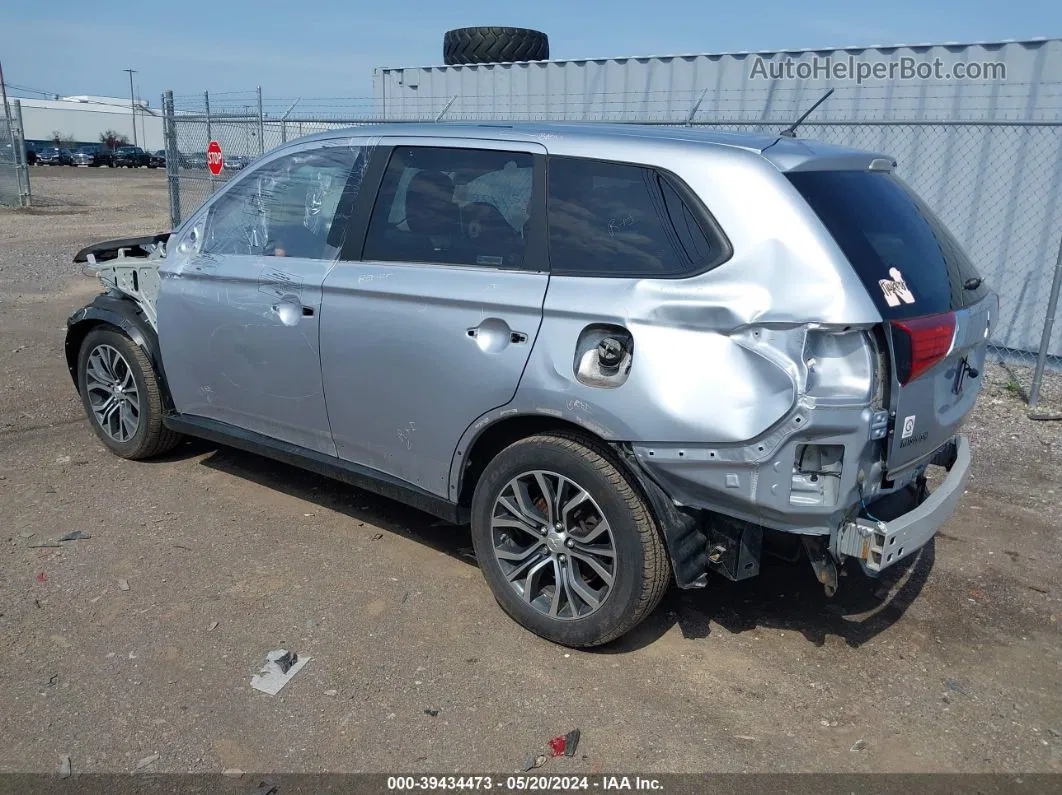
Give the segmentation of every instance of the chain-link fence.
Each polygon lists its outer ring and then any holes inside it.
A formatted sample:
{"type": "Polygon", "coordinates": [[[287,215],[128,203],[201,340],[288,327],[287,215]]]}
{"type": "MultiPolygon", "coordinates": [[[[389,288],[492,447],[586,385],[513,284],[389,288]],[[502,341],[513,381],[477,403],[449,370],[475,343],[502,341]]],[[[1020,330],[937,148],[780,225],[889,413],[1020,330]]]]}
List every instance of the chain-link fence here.
{"type": "Polygon", "coordinates": [[[0,99],[3,109],[0,113],[0,205],[11,207],[25,207],[30,205],[30,188],[20,104],[17,100],[10,102],[0,99]]]}
{"type": "MultiPolygon", "coordinates": [[[[1044,366],[1062,367],[1062,323],[1052,328],[1062,273],[1062,121],[824,121],[801,125],[799,137],[892,155],[898,162],[897,171],[945,221],[1000,299],[1000,314],[991,331],[990,350],[997,359],[1037,367],[1023,386],[1035,406],[1044,366]]],[[[437,109],[429,117],[389,119],[375,112],[372,100],[335,100],[332,114],[317,109],[329,107],[326,100],[264,100],[259,93],[165,98],[172,222],[176,225],[230,178],[258,157],[289,140],[328,129],[392,122],[479,121],[559,121],[566,117],[579,120],[668,125],[692,124],[699,127],[775,135],[792,120],[749,119],[750,114],[732,115],[726,121],[705,119],[695,103],[683,115],[654,113],[640,119],[628,110],[622,114],[574,108],[538,114],[508,106],[503,113],[496,107],[480,113],[451,98],[424,99],[420,107],[437,109]],[[210,140],[219,142],[225,164],[217,177],[208,171],[207,150],[210,140]],[[462,107],[460,118],[449,113],[451,106],[462,107]]]]}

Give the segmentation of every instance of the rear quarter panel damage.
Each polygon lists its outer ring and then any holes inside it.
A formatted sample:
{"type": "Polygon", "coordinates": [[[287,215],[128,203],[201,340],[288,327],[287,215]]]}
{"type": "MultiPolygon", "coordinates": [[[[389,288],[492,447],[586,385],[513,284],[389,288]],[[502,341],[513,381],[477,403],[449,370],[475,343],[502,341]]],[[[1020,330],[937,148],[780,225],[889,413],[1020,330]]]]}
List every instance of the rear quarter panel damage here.
{"type": "MultiPolygon", "coordinates": [[[[756,153],[733,149],[678,146],[660,148],[653,163],[678,175],[696,192],[730,239],[732,258],[708,272],[680,279],[610,279],[552,275],[543,308],[543,325],[513,402],[480,418],[465,433],[456,453],[463,453],[484,428],[508,415],[550,415],[575,423],[607,441],[631,443],[640,461],[679,503],[726,507],[731,514],[756,516],[761,502],[789,515],[788,498],[792,459],[782,464],[796,438],[819,437],[837,440],[858,457],[866,446],[870,412],[867,405],[833,407],[816,421],[816,401],[805,394],[807,372],[801,355],[808,327],[871,328],[881,316],[827,231],[777,168],[756,153]],[[606,389],[581,383],[574,375],[572,355],[585,328],[598,324],[622,327],[632,336],[634,353],[629,376],[619,388],[606,389]],[[779,475],[771,485],[761,475],[768,471],[779,475]]],[[[451,470],[451,496],[460,493],[460,455],[456,455],[451,470]]],[[[827,522],[821,515],[808,521],[825,529],[827,522]]]]}

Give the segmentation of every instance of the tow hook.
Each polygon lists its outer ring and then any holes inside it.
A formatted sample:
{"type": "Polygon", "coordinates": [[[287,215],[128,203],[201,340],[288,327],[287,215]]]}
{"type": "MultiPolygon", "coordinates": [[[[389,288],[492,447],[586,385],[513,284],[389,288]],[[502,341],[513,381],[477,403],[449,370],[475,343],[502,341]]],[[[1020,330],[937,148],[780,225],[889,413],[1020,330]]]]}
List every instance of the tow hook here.
{"type": "Polygon", "coordinates": [[[829,598],[836,594],[838,587],[838,573],[836,564],[826,549],[822,539],[817,537],[806,536],[802,539],[817,580],[824,586],[825,595],[829,598]]]}

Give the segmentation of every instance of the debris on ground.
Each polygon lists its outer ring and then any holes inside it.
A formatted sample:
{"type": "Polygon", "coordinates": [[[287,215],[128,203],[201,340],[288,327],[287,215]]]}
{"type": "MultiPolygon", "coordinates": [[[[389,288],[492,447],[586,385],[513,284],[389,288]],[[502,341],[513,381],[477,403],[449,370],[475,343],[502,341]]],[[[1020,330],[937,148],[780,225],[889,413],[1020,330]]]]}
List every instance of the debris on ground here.
{"type": "Polygon", "coordinates": [[[125,579],[117,579],[117,587],[122,591],[129,591],[130,589],[129,582],[125,579]]]}
{"type": "Polygon", "coordinates": [[[375,540],[379,540],[383,538],[383,534],[381,533],[377,533],[372,536],[372,540],[377,541],[375,540]]]}
{"type": "Polygon", "coordinates": [[[60,779],[65,779],[70,777],[72,773],[71,758],[68,754],[61,756],[61,761],[58,775],[60,779]]]}
{"type": "Polygon", "coordinates": [[[574,729],[565,735],[558,736],[550,740],[548,744],[551,751],[551,756],[554,757],[564,756],[573,757],[576,751],[582,732],[578,729],[574,729]]]}
{"type": "Polygon", "coordinates": [[[219,626],[219,622],[217,621],[213,621],[209,626],[207,631],[212,631],[218,627],[219,626]]]}
{"type": "Polygon", "coordinates": [[[222,771],[222,775],[226,777],[235,778],[241,778],[245,774],[244,771],[238,768],[228,768],[222,771]]]}
{"type": "Polygon", "coordinates": [[[278,649],[268,652],[265,664],[258,674],[252,677],[251,682],[252,688],[271,695],[278,693],[310,659],[309,657],[300,658],[295,652],[282,649],[278,649]]]}
{"type": "Polygon", "coordinates": [[[41,572],[36,575],[36,582],[42,584],[47,582],[47,576],[45,572],[41,572]]]}
{"type": "Polygon", "coordinates": [[[57,542],[42,542],[41,543],[31,544],[27,546],[30,548],[60,548],[61,544],[57,542]]]}
{"type": "Polygon", "coordinates": [[[437,708],[424,708],[424,714],[434,717],[438,716],[441,711],[437,708]]]}
{"type": "Polygon", "coordinates": [[[160,759],[160,754],[157,752],[141,759],[136,763],[136,769],[141,770],[149,766],[160,759]]]}
{"type": "Polygon", "coordinates": [[[79,540],[85,540],[93,537],[79,530],[76,530],[68,533],[59,539],[60,542],[74,541],[79,540]]]}
{"type": "Polygon", "coordinates": [[[566,742],[565,751],[565,755],[568,757],[574,757],[578,745],[581,738],[581,730],[577,728],[569,732],[565,737],[566,742]]]}
{"type": "Polygon", "coordinates": [[[957,680],[951,678],[945,679],[945,684],[948,690],[967,696],[971,695],[970,694],[963,684],[957,680]]]}
{"type": "Polygon", "coordinates": [[[334,689],[324,690],[324,695],[328,696],[333,697],[338,695],[338,690],[334,689]]]}
{"type": "Polygon", "coordinates": [[[855,752],[861,751],[867,748],[867,743],[865,739],[859,739],[851,746],[850,751],[855,752]]]}
{"type": "Polygon", "coordinates": [[[547,757],[543,753],[538,755],[529,755],[525,761],[523,769],[525,772],[542,766],[547,761],[547,757]]]}

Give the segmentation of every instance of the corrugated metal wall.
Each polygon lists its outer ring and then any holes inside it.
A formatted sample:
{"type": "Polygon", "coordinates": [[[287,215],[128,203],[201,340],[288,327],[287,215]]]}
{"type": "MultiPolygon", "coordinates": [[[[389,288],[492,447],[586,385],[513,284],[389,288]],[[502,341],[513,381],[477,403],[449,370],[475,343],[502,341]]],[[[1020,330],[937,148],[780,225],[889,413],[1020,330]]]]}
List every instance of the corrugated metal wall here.
{"type": "Polygon", "coordinates": [[[510,64],[387,68],[374,69],[374,90],[377,113],[388,118],[433,118],[451,97],[457,97],[446,118],[492,114],[497,118],[632,119],[683,119],[701,92],[707,90],[696,119],[711,121],[744,121],[792,119],[831,86],[838,90],[815,118],[819,120],[1059,120],[1062,116],[1062,39],[1019,42],[855,48],[773,52],[580,59],[510,64]],[[813,57],[831,57],[835,62],[886,63],[906,58],[930,65],[937,58],[947,67],[954,63],[998,62],[1006,65],[1006,79],[989,81],[921,80],[867,80],[860,85],[817,78],[803,80],[756,80],[750,75],[757,56],[768,62],[810,62],[813,57]]]}
{"type": "MultiPolygon", "coordinates": [[[[1038,351],[1054,264],[1062,235],[1062,39],[1036,41],[932,46],[901,46],[812,51],[592,59],[452,67],[380,68],[374,74],[376,113],[384,119],[434,118],[452,97],[456,97],[445,118],[510,120],[545,119],[683,122],[703,92],[695,123],[772,132],[794,120],[831,86],[836,92],[801,128],[801,136],[888,153],[898,158],[898,170],[942,216],[1001,298],[1001,318],[993,333],[993,345],[1010,352],[1038,351]],[[1006,78],[987,81],[897,80],[891,81],[755,80],[750,75],[757,54],[767,61],[808,61],[814,56],[868,63],[913,58],[922,63],[997,62],[1007,65],[1006,78]]],[[[1050,354],[1062,357],[1062,321],[1048,346],[1050,354]]]]}

